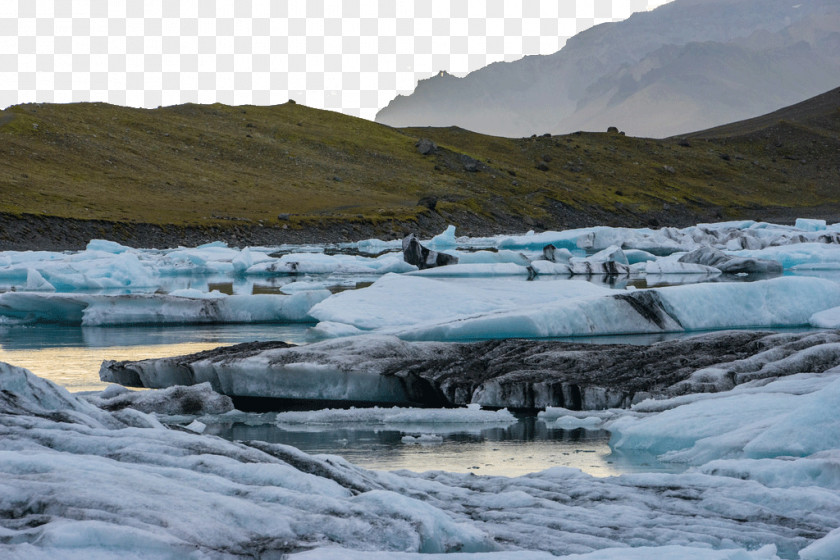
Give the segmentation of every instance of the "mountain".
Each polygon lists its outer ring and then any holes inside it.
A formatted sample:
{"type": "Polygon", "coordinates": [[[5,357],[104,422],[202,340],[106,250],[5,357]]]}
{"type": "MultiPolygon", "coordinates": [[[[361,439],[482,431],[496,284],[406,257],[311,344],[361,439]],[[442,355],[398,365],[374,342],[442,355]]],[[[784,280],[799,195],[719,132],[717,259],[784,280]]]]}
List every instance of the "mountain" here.
{"type": "Polygon", "coordinates": [[[96,103],[16,105],[0,112],[0,249],[79,249],[94,237],[142,247],[190,245],[221,239],[240,246],[400,237],[409,230],[424,235],[439,233],[450,223],[462,234],[480,235],[601,225],[626,226],[684,226],[706,221],[756,218],[790,223],[797,217],[837,219],[840,207],[840,88],[768,116],[679,137],[656,140],[603,132],[512,139],[479,134],[455,127],[397,129],[357,118],[291,103],[267,107],[190,104],[147,110],[96,103]]]}
{"type": "Polygon", "coordinates": [[[833,0],[677,0],[649,12],[635,14],[625,21],[598,25],[571,38],[563,49],[551,55],[526,57],[511,63],[494,63],[459,79],[443,72],[419,83],[412,95],[399,96],[377,114],[376,121],[393,126],[456,126],[488,134],[512,137],[546,133],[567,133],[579,130],[603,131],[613,125],[634,136],[664,137],[763,114],[835,87],[840,70],[840,4],[833,0]]]}

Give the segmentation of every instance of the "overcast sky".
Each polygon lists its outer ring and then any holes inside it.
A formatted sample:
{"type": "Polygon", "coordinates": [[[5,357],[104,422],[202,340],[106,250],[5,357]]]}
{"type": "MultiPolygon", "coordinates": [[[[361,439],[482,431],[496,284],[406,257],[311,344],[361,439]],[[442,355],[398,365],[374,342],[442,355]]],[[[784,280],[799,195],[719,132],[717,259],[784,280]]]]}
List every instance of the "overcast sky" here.
{"type": "Polygon", "coordinates": [[[418,81],[442,70],[460,76],[495,61],[512,61],[531,54],[550,54],[560,49],[567,38],[595,24],[624,19],[635,12],[654,8],[671,0],[524,0],[520,1],[426,0],[122,0],[63,1],[59,0],[0,0],[0,108],[23,102],[104,101],[121,105],[152,107],[190,102],[263,105],[282,103],[292,98],[309,106],[340,111],[369,119],[398,94],[410,94],[418,81]]]}

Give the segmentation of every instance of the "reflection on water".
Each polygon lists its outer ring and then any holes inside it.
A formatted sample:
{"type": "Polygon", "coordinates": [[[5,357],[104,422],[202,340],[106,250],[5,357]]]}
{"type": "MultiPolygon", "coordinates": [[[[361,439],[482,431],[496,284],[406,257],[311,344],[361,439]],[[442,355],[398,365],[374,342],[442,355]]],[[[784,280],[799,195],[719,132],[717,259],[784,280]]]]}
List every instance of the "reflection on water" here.
{"type": "Polygon", "coordinates": [[[428,432],[411,425],[409,431],[393,425],[385,428],[366,425],[336,427],[327,429],[292,426],[229,424],[211,424],[206,431],[228,439],[241,441],[256,440],[291,445],[311,454],[338,454],[353,463],[369,469],[384,470],[406,469],[418,472],[439,470],[487,475],[517,476],[554,467],[574,467],[595,476],[610,476],[633,471],[674,471],[674,466],[660,464],[648,457],[637,458],[612,455],[608,445],[609,432],[603,430],[565,429],[548,428],[545,423],[533,417],[523,417],[509,427],[482,428],[474,425],[442,426],[428,426],[428,432]],[[438,436],[425,443],[414,443],[404,436],[419,436],[433,431],[438,436]]]}
{"type": "Polygon", "coordinates": [[[179,327],[85,327],[38,324],[0,328],[0,360],[25,368],[72,391],[102,390],[108,385],[99,380],[99,368],[103,360],[135,360],[182,355],[243,342],[277,340],[298,343],[303,342],[307,325],[300,324],[212,325],[195,325],[179,327]]]}

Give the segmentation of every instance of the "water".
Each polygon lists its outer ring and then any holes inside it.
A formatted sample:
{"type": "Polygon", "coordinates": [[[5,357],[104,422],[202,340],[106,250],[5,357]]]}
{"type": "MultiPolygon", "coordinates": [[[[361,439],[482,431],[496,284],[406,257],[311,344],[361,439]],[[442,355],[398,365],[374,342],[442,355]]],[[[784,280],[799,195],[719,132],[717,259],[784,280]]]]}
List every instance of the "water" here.
{"type": "Polygon", "coordinates": [[[182,355],[244,342],[274,340],[281,340],[293,343],[304,343],[307,324],[286,324],[220,325],[165,327],[83,327],[42,324],[0,327],[0,360],[27,369],[40,376],[63,386],[72,392],[102,390],[109,384],[100,382],[98,372],[103,360],[138,360],[182,355]]]}
{"type": "MultiPolygon", "coordinates": [[[[281,428],[271,423],[254,425],[247,423],[209,424],[207,432],[232,440],[257,440],[292,445],[312,454],[337,454],[356,464],[370,469],[393,470],[469,472],[485,475],[516,476],[557,466],[578,468],[595,476],[607,476],[642,470],[670,470],[648,457],[622,457],[612,454],[608,445],[609,433],[602,430],[568,430],[548,428],[545,423],[533,417],[523,417],[510,427],[478,427],[471,425],[458,427],[416,426],[399,428],[376,426],[305,427],[299,426],[281,428]],[[434,433],[439,441],[418,443],[404,442],[403,437],[434,433]]],[[[307,324],[197,325],[173,327],[133,326],[107,328],[35,324],[0,328],[0,360],[23,367],[74,392],[103,390],[108,384],[99,381],[98,370],[103,360],[132,360],[181,355],[243,342],[273,340],[301,343],[306,341],[307,324]]]]}
{"type": "Polygon", "coordinates": [[[612,476],[630,472],[676,472],[683,467],[661,463],[649,455],[614,455],[608,444],[610,435],[608,431],[597,430],[549,428],[544,422],[532,416],[524,416],[508,427],[482,427],[473,425],[449,426],[431,425],[418,429],[416,425],[406,428],[374,426],[277,426],[273,424],[249,425],[245,423],[211,424],[205,432],[240,441],[256,440],[291,445],[311,454],[338,454],[356,465],[375,470],[408,470],[419,472],[438,470],[486,475],[518,476],[554,467],[576,468],[597,477],[612,476]],[[426,440],[411,441],[422,434],[426,440]]]}

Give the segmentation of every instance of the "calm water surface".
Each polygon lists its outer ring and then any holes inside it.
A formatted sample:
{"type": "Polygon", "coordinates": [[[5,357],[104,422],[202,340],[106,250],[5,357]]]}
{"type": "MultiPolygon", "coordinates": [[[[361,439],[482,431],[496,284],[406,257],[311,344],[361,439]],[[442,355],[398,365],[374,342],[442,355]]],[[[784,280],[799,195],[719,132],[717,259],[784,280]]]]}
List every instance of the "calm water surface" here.
{"type": "MultiPolygon", "coordinates": [[[[390,427],[374,426],[280,427],[274,424],[209,424],[206,432],[233,440],[258,440],[292,445],[312,454],[337,454],[364,468],[387,470],[407,469],[418,472],[437,470],[493,475],[515,476],[559,466],[578,468],[596,476],[607,476],[634,471],[665,470],[669,469],[648,457],[623,457],[612,454],[608,445],[609,433],[602,430],[574,430],[552,429],[533,417],[523,417],[512,425],[488,427],[472,425],[449,426],[419,425],[390,427]],[[414,436],[435,433],[435,441],[419,443],[402,441],[405,436],[414,436]]],[[[55,325],[31,325],[0,328],[0,360],[23,367],[72,391],[99,391],[108,385],[99,381],[98,371],[102,360],[132,360],[181,355],[233,344],[258,340],[281,340],[300,344],[307,340],[305,324],[281,324],[166,327],[82,327],[55,325]]],[[[651,343],[641,338],[638,343],[651,343]]]]}
{"type": "Polygon", "coordinates": [[[399,427],[354,426],[316,427],[232,424],[208,426],[208,432],[233,440],[256,440],[292,445],[311,454],[337,454],[357,465],[376,470],[395,470],[404,469],[420,472],[439,470],[487,475],[519,476],[553,467],[574,467],[595,476],[612,476],[628,472],[675,471],[682,468],[660,463],[647,454],[628,456],[613,454],[608,444],[610,433],[604,430],[564,429],[551,428],[533,416],[526,416],[509,426],[501,427],[418,425],[399,427]],[[403,438],[421,436],[434,440],[423,443],[406,442],[403,438]]]}
{"type": "Polygon", "coordinates": [[[102,390],[109,384],[99,381],[99,368],[103,360],[136,360],[183,355],[223,346],[252,341],[281,340],[294,343],[304,342],[306,329],[311,325],[298,324],[222,325],[163,327],[87,327],[36,324],[22,326],[0,327],[0,360],[29,370],[66,388],[72,392],[102,390]]]}

